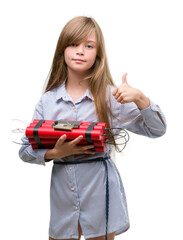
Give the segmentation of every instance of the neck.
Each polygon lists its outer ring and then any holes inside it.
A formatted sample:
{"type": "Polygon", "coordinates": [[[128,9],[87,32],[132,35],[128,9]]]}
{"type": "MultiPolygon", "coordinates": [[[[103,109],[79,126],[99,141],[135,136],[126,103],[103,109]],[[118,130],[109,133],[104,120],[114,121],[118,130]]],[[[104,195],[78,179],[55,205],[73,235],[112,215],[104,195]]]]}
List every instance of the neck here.
{"type": "Polygon", "coordinates": [[[89,84],[88,80],[84,80],[86,76],[86,74],[81,74],[69,71],[68,72],[68,78],[66,82],[66,89],[68,93],[75,103],[82,95],[83,95],[87,88],[88,88],[89,84]]]}
{"type": "Polygon", "coordinates": [[[78,73],[70,71],[68,71],[68,77],[66,85],[67,90],[68,89],[70,88],[75,89],[77,88],[85,90],[88,88],[89,84],[88,80],[84,80],[87,75],[86,73],[78,73]]]}

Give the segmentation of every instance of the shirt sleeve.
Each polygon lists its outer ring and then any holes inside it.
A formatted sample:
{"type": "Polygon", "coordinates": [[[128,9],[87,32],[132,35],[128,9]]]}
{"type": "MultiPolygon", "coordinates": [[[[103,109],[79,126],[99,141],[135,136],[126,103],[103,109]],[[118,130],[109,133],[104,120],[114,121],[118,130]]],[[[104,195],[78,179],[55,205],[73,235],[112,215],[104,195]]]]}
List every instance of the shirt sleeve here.
{"type": "Polygon", "coordinates": [[[166,131],[166,120],[164,115],[162,111],[158,105],[154,103],[150,100],[150,104],[151,103],[149,107],[145,109],[141,110],[141,115],[143,119],[144,123],[148,128],[149,132],[147,132],[147,136],[148,135],[151,137],[156,137],[164,135],[166,131]]]}
{"type": "Polygon", "coordinates": [[[166,120],[164,115],[162,111],[158,105],[154,103],[150,100],[150,105],[147,109],[139,110],[138,108],[134,103],[130,103],[128,104],[124,107],[122,103],[120,107],[119,108],[119,120],[122,120],[122,123],[125,116],[124,128],[134,133],[153,138],[159,137],[165,134],[166,130],[166,120]]]}
{"type": "MultiPolygon", "coordinates": [[[[25,162],[39,164],[41,165],[45,165],[45,161],[44,156],[47,150],[48,149],[32,149],[32,147],[29,143],[28,139],[24,134],[22,138],[23,145],[21,147],[19,151],[19,157],[25,162]]],[[[33,115],[33,119],[43,119],[42,101],[40,100],[38,104],[37,104],[33,115]]]]}

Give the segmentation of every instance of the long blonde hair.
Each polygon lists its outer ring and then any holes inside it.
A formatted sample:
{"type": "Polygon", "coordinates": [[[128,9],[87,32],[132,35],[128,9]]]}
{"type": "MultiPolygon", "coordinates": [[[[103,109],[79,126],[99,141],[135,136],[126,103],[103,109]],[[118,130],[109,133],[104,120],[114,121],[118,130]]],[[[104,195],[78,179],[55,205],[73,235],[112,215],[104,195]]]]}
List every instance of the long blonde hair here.
{"type": "Polygon", "coordinates": [[[107,60],[105,47],[103,35],[101,30],[99,26],[95,20],[90,17],[80,16],[74,18],[67,23],[63,29],[59,37],[56,48],[50,72],[45,92],[57,87],[63,83],[67,78],[67,66],[64,59],[64,51],[66,47],[73,43],[79,43],[94,31],[96,35],[97,41],[97,54],[96,59],[94,64],[90,70],[88,75],[86,79],[89,80],[89,88],[94,98],[96,113],[100,122],[106,122],[109,128],[112,125],[109,122],[108,113],[111,114],[110,104],[106,104],[107,96],[107,85],[114,85],[109,69],[107,60]]]}

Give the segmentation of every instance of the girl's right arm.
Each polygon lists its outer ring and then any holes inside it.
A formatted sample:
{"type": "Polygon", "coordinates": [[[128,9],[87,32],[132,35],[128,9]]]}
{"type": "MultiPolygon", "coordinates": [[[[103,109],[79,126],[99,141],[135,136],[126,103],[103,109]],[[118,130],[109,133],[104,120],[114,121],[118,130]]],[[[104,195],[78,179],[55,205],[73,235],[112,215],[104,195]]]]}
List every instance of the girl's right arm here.
{"type": "MultiPolygon", "coordinates": [[[[45,149],[34,149],[33,151],[32,147],[29,142],[28,138],[24,135],[22,138],[23,145],[21,147],[19,151],[19,157],[25,162],[37,164],[45,165],[45,157],[44,157],[47,150],[45,149]]],[[[36,106],[32,119],[44,119],[42,104],[42,99],[41,99],[36,106]]]]}

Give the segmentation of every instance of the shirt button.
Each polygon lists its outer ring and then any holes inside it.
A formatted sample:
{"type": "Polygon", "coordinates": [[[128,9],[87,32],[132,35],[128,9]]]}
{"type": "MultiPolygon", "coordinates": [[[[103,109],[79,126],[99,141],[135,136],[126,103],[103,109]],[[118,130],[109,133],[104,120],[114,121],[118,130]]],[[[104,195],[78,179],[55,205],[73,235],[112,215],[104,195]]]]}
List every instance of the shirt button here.
{"type": "Polygon", "coordinates": [[[75,210],[78,210],[78,206],[75,206],[75,210]]]}
{"type": "Polygon", "coordinates": [[[75,106],[72,107],[75,111],[76,107],[75,106]]]}
{"type": "Polygon", "coordinates": [[[69,169],[71,172],[72,168],[72,167],[70,167],[69,169]]]}
{"type": "Polygon", "coordinates": [[[73,191],[76,189],[73,187],[70,189],[73,191]]]}

